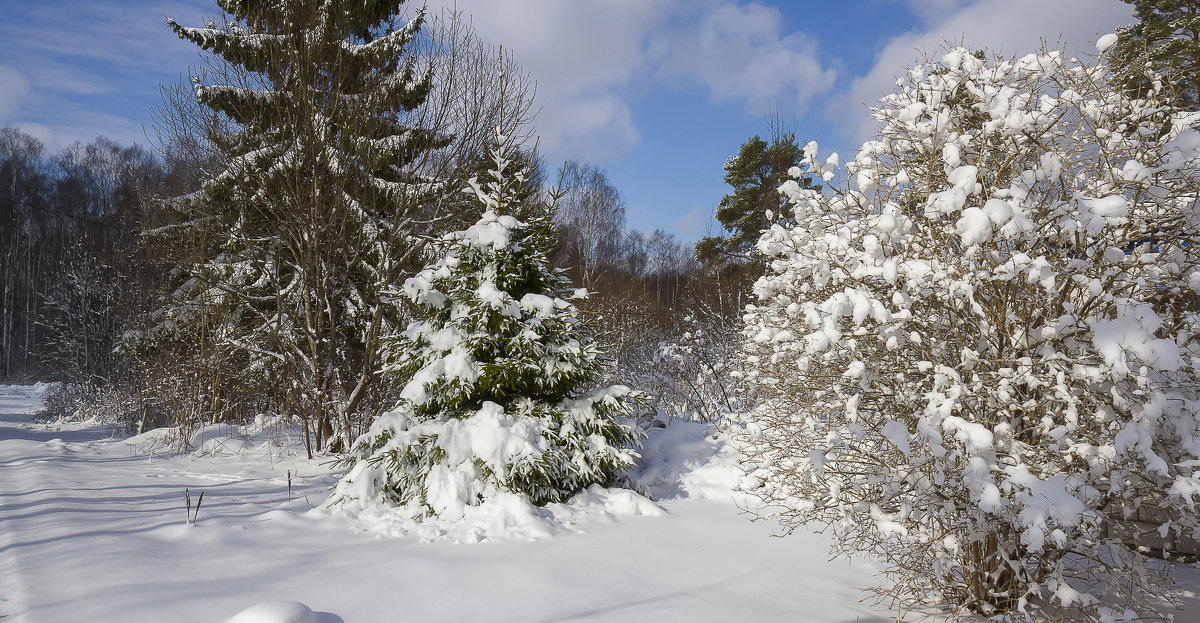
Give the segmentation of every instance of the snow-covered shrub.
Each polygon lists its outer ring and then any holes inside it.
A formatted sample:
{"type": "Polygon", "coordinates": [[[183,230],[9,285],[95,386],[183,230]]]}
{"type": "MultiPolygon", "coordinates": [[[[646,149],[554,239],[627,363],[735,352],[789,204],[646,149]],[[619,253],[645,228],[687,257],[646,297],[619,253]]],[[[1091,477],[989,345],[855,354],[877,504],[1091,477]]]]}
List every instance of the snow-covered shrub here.
{"type": "Polygon", "coordinates": [[[337,486],[328,506],[356,512],[380,506],[403,507],[415,517],[460,518],[468,508],[503,494],[519,494],[536,504],[562,501],[593,484],[614,484],[637,457],[639,436],[635,428],[619,417],[631,415],[638,394],[621,385],[585,392],[600,370],[600,353],[570,298],[586,296],[584,291],[569,291],[564,273],[552,268],[547,257],[553,246],[551,214],[523,223],[509,214],[525,174],[514,170],[500,136],[489,183],[471,185],[485,212],[474,226],[433,241],[433,262],[404,284],[402,294],[418,308],[418,319],[394,339],[386,372],[406,381],[398,408],[381,416],[355,444],[350,458],[355,464],[337,486]]]}
{"type": "Polygon", "coordinates": [[[81,401],[82,387],[69,384],[55,383],[44,393],[43,407],[35,414],[35,418],[42,421],[57,421],[67,419],[73,416],[81,401]]]}
{"type": "Polygon", "coordinates": [[[673,339],[659,342],[645,374],[647,390],[652,393],[657,411],[673,416],[683,415],[709,422],[723,422],[729,415],[745,408],[746,397],[740,388],[741,368],[738,334],[734,319],[706,309],[701,309],[684,315],[676,321],[673,339]]]}
{"type": "Polygon", "coordinates": [[[46,393],[44,407],[37,415],[40,420],[54,423],[73,422],[92,422],[121,429],[128,432],[142,432],[146,417],[140,398],[137,394],[114,385],[100,385],[90,382],[81,381],[70,383],[57,383],[46,393]]]}
{"type": "MultiPolygon", "coordinates": [[[[757,243],[769,266],[745,315],[749,374],[767,398],[746,424],[750,472],[744,484],[789,531],[808,521],[825,525],[834,535],[838,554],[869,553],[886,561],[891,582],[878,592],[909,603],[938,599],[952,608],[1018,621],[1059,614],[1073,620],[1115,620],[1150,614],[1172,591],[1161,569],[1116,535],[1143,511],[1152,511],[1159,534],[1195,535],[1200,459],[1200,347],[1198,340],[1200,145],[1197,115],[1173,112],[1154,94],[1134,100],[1110,81],[1103,55],[1094,63],[1069,59],[1056,50],[1005,61],[953,49],[912,69],[873,113],[883,129],[844,166],[852,181],[824,193],[785,183],[796,226],[773,226],[757,243]]],[[[805,149],[805,167],[829,183],[839,174],[838,157],[819,158],[815,142],[805,149]]]]}
{"type": "MultiPolygon", "coordinates": [[[[160,426],[171,427],[180,433],[174,439],[178,450],[185,451],[192,432],[213,423],[240,424],[260,413],[273,411],[271,396],[284,385],[269,366],[263,366],[247,358],[244,353],[221,347],[222,341],[231,338],[227,321],[233,311],[226,301],[211,299],[196,305],[180,305],[147,314],[142,325],[125,332],[119,350],[135,364],[134,368],[147,419],[138,432],[160,426]]],[[[189,288],[199,282],[191,281],[183,289],[189,288]]]]}
{"type": "Polygon", "coordinates": [[[741,305],[720,305],[709,292],[697,292],[702,289],[715,287],[707,275],[696,275],[698,286],[686,289],[673,306],[656,306],[633,294],[606,296],[596,305],[597,296],[589,299],[585,310],[604,331],[599,337],[612,364],[606,371],[603,382],[638,387],[646,396],[645,409],[638,418],[645,426],[673,419],[697,420],[724,423],[728,414],[746,409],[747,397],[743,392],[741,346],[741,305]]]}

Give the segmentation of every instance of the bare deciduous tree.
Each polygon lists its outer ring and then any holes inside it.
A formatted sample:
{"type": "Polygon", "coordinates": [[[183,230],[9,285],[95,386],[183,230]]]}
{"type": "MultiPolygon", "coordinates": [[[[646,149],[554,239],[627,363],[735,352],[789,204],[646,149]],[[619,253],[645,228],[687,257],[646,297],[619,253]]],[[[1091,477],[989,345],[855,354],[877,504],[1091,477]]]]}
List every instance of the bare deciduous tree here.
{"type": "Polygon", "coordinates": [[[610,183],[605,172],[597,167],[574,160],[569,160],[563,164],[559,172],[556,190],[558,197],[558,218],[565,235],[565,250],[569,255],[569,261],[578,268],[580,284],[588,288],[595,288],[606,268],[614,264],[624,235],[625,219],[625,205],[619,191],[610,183]]]}

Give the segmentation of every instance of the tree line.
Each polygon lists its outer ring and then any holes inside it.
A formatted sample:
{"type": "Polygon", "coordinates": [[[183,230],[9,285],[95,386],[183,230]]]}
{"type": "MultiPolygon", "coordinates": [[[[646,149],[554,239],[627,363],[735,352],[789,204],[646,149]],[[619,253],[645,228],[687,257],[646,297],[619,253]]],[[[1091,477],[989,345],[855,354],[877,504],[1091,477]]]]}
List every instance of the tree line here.
{"type": "Polygon", "coordinates": [[[180,191],[186,186],[183,177],[145,148],[121,145],[102,137],[87,145],[77,143],[51,154],[39,140],[14,128],[0,129],[0,172],[4,182],[0,191],[0,338],[0,378],[11,380],[105,379],[113,372],[118,340],[155,276],[137,239],[147,194],[180,191]]]}

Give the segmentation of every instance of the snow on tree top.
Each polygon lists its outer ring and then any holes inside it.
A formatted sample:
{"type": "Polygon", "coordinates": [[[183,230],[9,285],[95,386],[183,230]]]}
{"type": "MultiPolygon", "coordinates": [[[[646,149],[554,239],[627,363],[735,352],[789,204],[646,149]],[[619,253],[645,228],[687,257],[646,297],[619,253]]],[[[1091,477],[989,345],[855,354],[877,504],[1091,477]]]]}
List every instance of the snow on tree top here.
{"type": "Polygon", "coordinates": [[[494,210],[488,210],[476,224],[463,231],[451,235],[454,239],[466,242],[476,247],[498,249],[506,248],[510,245],[512,238],[512,230],[526,225],[510,215],[498,215],[494,210]]]}

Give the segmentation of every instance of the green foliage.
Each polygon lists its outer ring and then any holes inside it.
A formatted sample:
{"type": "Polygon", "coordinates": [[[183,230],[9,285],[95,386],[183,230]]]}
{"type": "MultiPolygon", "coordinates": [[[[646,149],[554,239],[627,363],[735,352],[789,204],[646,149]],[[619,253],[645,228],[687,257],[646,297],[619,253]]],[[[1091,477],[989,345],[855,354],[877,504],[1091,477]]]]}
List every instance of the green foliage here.
{"type": "Polygon", "coordinates": [[[392,357],[384,372],[406,382],[398,408],[380,417],[354,448],[353,459],[359,463],[340,483],[332,503],[364,508],[377,503],[414,506],[419,514],[453,515],[498,493],[519,493],[535,504],[563,501],[591,484],[615,484],[633,461],[639,438],[636,428],[617,419],[632,414],[641,397],[623,386],[587,392],[601,372],[601,353],[573,300],[586,294],[569,290],[566,275],[549,263],[555,242],[552,210],[545,210],[524,223],[510,214],[526,201],[526,169],[513,170],[515,163],[504,150],[504,137],[500,137],[486,185],[471,179],[470,190],[486,212],[474,225],[431,242],[433,262],[405,283],[402,294],[417,307],[417,319],[389,342],[392,357]]]}
{"type": "MultiPolygon", "coordinates": [[[[202,104],[235,120],[241,131],[230,137],[218,136],[231,160],[225,172],[207,181],[201,199],[227,203],[251,233],[271,233],[281,225],[277,220],[307,209],[362,209],[366,218],[385,218],[404,206],[412,190],[405,169],[439,139],[405,125],[402,116],[422,104],[430,88],[429,74],[417,73],[415,58],[405,52],[424,20],[423,11],[401,29],[393,25],[400,2],[376,3],[291,0],[284,2],[220,2],[233,16],[223,27],[212,22],[203,28],[189,28],[167,20],[176,34],[221,58],[232,70],[227,84],[202,84],[196,78],[195,94],[202,104]]],[[[310,227],[323,227],[323,221],[309,222],[310,227]]]]}
{"type": "MultiPolygon", "coordinates": [[[[496,492],[520,493],[535,505],[567,501],[571,496],[593,484],[609,485],[620,484],[620,476],[631,466],[638,437],[616,417],[627,414],[632,395],[617,393],[589,397],[564,406],[520,398],[503,409],[491,402],[478,412],[461,411],[424,421],[408,417],[401,411],[386,413],[354,449],[354,456],[376,480],[373,495],[386,506],[415,506],[422,513],[440,514],[448,505],[435,499],[439,492],[430,492],[430,476],[452,464],[453,471],[469,474],[473,491],[461,501],[464,506],[476,503],[496,492]],[[481,421],[493,423],[507,441],[537,439],[542,447],[536,452],[513,452],[494,461],[473,455],[463,463],[455,463],[445,448],[460,443],[464,430],[481,421]]],[[[343,505],[354,498],[346,493],[353,488],[340,486],[333,499],[343,505]]],[[[343,482],[351,482],[360,476],[352,471],[343,482]]]]}
{"type": "MultiPolygon", "coordinates": [[[[756,135],[744,143],[737,154],[724,165],[726,173],[724,181],[735,190],[721,199],[715,216],[729,234],[725,236],[705,237],[696,246],[697,259],[704,261],[749,257],[761,232],[769,227],[772,219],[768,215],[769,211],[777,218],[788,212],[787,203],[778,192],[779,186],[790,179],[787,171],[799,165],[804,153],[793,134],[782,134],[769,142],[756,135]]],[[[804,176],[797,181],[805,188],[812,188],[812,177],[804,176]]]]}
{"type": "Polygon", "coordinates": [[[434,252],[442,258],[405,284],[404,294],[418,306],[418,320],[391,345],[397,355],[386,370],[402,379],[416,378],[435,362],[452,355],[466,357],[478,370],[468,377],[448,375],[430,379],[423,386],[424,401],[414,401],[418,415],[431,416],[446,410],[476,409],[488,401],[505,406],[520,396],[558,402],[595,377],[599,365],[597,345],[585,336],[579,313],[565,299],[571,295],[564,272],[551,266],[549,259],[555,244],[551,214],[544,212],[525,224],[509,214],[525,199],[523,171],[509,176],[510,161],[502,159],[492,168],[497,178],[486,191],[472,179],[473,189],[489,211],[475,225],[434,242],[434,252]]]}
{"type": "MultiPolygon", "coordinates": [[[[522,184],[512,189],[507,213],[519,219],[532,222],[545,212],[547,198],[542,189],[545,184],[546,172],[539,156],[535,152],[513,151],[514,168],[523,171],[526,178],[522,184]]],[[[443,225],[439,231],[450,231],[467,228],[479,219],[479,202],[477,198],[466,193],[449,194],[440,201],[440,208],[443,225]]],[[[468,187],[471,179],[486,179],[495,163],[491,154],[486,151],[464,157],[454,182],[458,188],[468,187]]]]}
{"type": "Polygon", "coordinates": [[[270,386],[273,409],[310,418],[315,425],[317,449],[328,436],[348,445],[354,414],[377,388],[379,334],[402,319],[398,309],[380,296],[403,265],[415,214],[437,183],[416,174],[422,158],[445,140],[410,124],[410,114],[425,101],[432,81],[408,51],[424,20],[423,9],[405,24],[399,17],[402,1],[299,0],[255,1],[218,0],[227,16],[196,29],[167,20],[176,35],[215,55],[214,69],[194,79],[196,100],[229,123],[203,137],[216,147],[223,162],[204,182],[201,190],[170,202],[184,224],[171,230],[178,248],[203,247],[177,259],[181,283],[172,300],[148,333],[164,333],[162,343],[177,338],[182,355],[199,352],[193,334],[230,354],[217,359],[242,363],[233,368],[270,386]]]}
{"type": "Polygon", "coordinates": [[[1119,30],[1119,38],[1111,54],[1111,61],[1116,68],[1123,69],[1120,73],[1128,87],[1135,93],[1146,93],[1154,86],[1146,81],[1144,69],[1147,64],[1170,79],[1164,83],[1174,94],[1174,103],[1182,109],[1195,110],[1200,103],[1200,0],[1122,0],[1134,6],[1135,24],[1119,30]]]}

